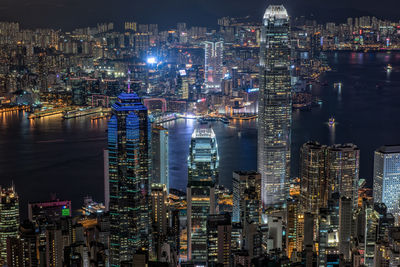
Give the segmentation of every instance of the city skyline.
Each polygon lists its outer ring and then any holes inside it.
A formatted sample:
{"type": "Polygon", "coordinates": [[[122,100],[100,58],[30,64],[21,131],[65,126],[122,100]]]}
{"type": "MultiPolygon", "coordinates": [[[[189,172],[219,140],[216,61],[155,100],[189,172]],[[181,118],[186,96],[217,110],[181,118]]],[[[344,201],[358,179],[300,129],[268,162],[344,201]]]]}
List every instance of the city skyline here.
{"type": "MultiPolygon", "coordinates": [[[[400,148],[398,138],[400,105],[400,20],[384,20],[374,16],[348,16],[344,9],[354,8],[358,1],[329,3],[323,8],[315,1],[305,4],[300,0],[295,12],[293,3],[260,3],[252,0],[240,9],[241,16],[218,16],[213,22],[219,27],[193,26],[190,19],[168,28],[168,21],[191,13],[187,8],[198,6],[196,15],[202,15],[202,6],[211,14],[230,13],[243,4],[235,1],[223,9],[224,0],[211,4],[206,1],[193,5],[189,1],[173,11],[168,10],[179,3],[171,2],[160,16],[157,9],[165,6],[161,3],[153,9],[152,22],[146,25],[138,18],[125,20],[123,12],[115,22],[98,22],[95,27],[82,27],[66,31],[43,28],[31,30],[16,22],[0,22],[0,173],[3,178],[0,187],[0,263],[8,267],[65,266],[98,267],[194,266],[253,267],[276,266],[328,266],[379,267],[400,265],[400,194],[396,188],[400,186],[400,148]],[[318,17],[329,9],[340,23],[330,20],[320,23],[316,16],[296,16],[311,5],[319,12],[318,17]],[[255,18],[242,16],[254,6],[258,6],[255,18]]],[[[76,3],[60,1],[54,7],[76,16],[74,23],[80,24],[79,11],[72,13],[68,9],[80,7],[76,3]]],[[[33,12],[38,4],[43,12],[51,9],[46,0],[28,4],[33,12]]],[[[115,5],[106,10],[109,19],[117,9],[115,5]]],[[[24,4],[22,0],[6,6],[24,4]]],[[[374,3],[366,1],[363,9],[374,3]]],[[[93,12],[102,6],[91,6],[93,12]]]]}
{"type": "Polygon", "coordinates": [[[200,25],[213,26],[218,17],[229,16],[235,17],[250,16],[256,21],[261,16],[264,9],[270,4],[284,4],[292,17],[305,16],[313,16],[321,22],[327,22],[328,18],[336,19],[329,15],[333,13],[343,21],[346,17],[367,15],[391,19],[396,18],[395,8],[399,3],[395,0],[386,0],[382,2],[355,0],[350,1],[340,0],[333,3],[316,1],[291,1],[287,0],[281,1],[272,1],[256,0],[248,1],[245,6],[239,1],[233,1],[221,0],[217,2],[207,1],[191,1],[182,5],[177,1],[167,3],[159,0],[143,3],[136,3],[126,0],[120,0],[110,8],[103,8],[109,5],[106,0],[98,1],[75,1],[70,2],[64,1],[56,2],[48,0],[41,0],[33,3],[23,0],[6,0],[0,4],[0,16],[1,20],[18,21],[22,17],[24,27],[48,27],[50,23],[55,29],[62,28],[69,31],[82,25],[93,26],[97,23],[113,21],[122,25],[123,21],[137,20],[143,23],[160,23],[170,26],[182,21],[186,21],[193,25],[200,25]],[[77,14],[74,20],[70,20],[67,15],[70,11],[77,14]],[[180,13],[179,19],[167,15],[172,12],[180,13]],[[149,4],[158,8],[148,9],[149,4]],[[205,21],[204,17],[213,18],[205,21]],[[215,7],[210,10],[210,6],[215,7]],[[385,8],[390,6],[393,8],[385,8]]]}

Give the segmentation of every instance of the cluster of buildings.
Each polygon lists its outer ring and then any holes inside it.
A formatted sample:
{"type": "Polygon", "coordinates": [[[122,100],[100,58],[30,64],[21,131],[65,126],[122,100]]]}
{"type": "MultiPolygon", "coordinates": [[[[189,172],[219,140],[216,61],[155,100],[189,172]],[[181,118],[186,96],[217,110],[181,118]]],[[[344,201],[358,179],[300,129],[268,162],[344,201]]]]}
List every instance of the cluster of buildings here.
{"type": "Polygon", "coordinates": [[[47,108],[72,105],[81,106],[103,106],[112,108],[107,133],[108,146],[104,151],[104,205],[86,197],[81,215],[74,216],[70,201],[55,200],[28,204],[28,220],[20,220],[18,195],[13,187],[0,190],[0,264],[12,267],[29,266],[260,266],[400,266],[399,190],[400,186],[400,146],[383,146],[375,151],[373,194],[359,177],[360,150],[354,143],[328,146],[311,141],[301,146],[299,178],[290,178],[292,108],[296,94],[292,87],[317,78],[326,69],[323,51],[334,49],[397,49],[399,35],[397,24],[368,17],[349,19],[346,24],[329,23],[324,26],[301,18],[291,21],[285,7],[272,5],[266,10],[261,24],[230,18],[218,20],[219,30],[211,30],[204,27],[189,27],[180,22],[175,29],[160,32],[156,24],[125,23],[123,32],[115,31],[112,22],[66,32],[51,30],[23,30],[15,23],[0,23],[0,61],[0,88],[2,104],[21,104],[47,108]],[[168,131],[153,119],[171,113],[256,113],[258,109],[258,171],[238,170],[232,173],[232,193],[219,184],[219,153],[216,133],[208,125],[200,124],[193,131],[189,147],[187,192],[170,188],[168,166],[168,131]]]}

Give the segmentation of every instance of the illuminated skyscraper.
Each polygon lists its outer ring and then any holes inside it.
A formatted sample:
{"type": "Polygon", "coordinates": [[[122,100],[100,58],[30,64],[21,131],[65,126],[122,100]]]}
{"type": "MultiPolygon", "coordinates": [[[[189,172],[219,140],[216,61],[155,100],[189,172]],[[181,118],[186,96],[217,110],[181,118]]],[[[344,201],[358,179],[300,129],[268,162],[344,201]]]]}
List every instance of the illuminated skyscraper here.
{"type": "Polygon", "coordinates": [[[121,93],[118,97],[117,101],[112,105],[113,114],[108,123],[109,186],[110,198],[109,206],[110,218],[110,266],[120,266],[122,261],[130,261],[137,250],[143,248],[146,250],[149,248],[150,236],[149,196],[150,194],[149,181],[151,165],[149,152],[151,139],[151,127],[148,118],[147,109],[142,103],[140,98],[134,93],[121,93]]]}
{"type": "Polygon", "coordinates": [[[326,179],[325,170],[326,151],[327,147],[316,142],[307,142],[300,148],[300,171],[301,191],[302,205],[305,212],[309,212],[314,214],[318,214],[320,208],[326,207],[328,198],[328,184],[326,179]]]}
{"type": "Polygon", "coordinates": [[[262,177],[262,203],[264,208],[269,207],[278,207],[284,205],[285,201],[288,196],[288,184],[290,156],[290,139],[292,115],[292,103],[291,88],[290,65],[289,18],[286,9],[281,5],[270,5],[265,12],[264,16],[261,36],[260,67],[260,76],[258,139],[258,170],[262,177]]]}
{"type": "Polygon", "coordinates": [[[206,89],[213,89],[219,91],[221,86],[222,78],[223,50],[224,44],[222,40],[217,42],[204,42],[205,48],[205,81],[206,89]]]}
{"type": "Polygon", "coordinates": [[[399,197],[400,187],[400,145],[395,145],[391,146],[383,146],[375,151],[374,161],[373,194],[375,203],[384,203],[387,207],[388,213],[392,213],[395,218],[396,224],[399,224],[400,208],[400,201],[399,197]]]}
{"type": "Polygon", "coordinates": [[[191,139],[190,150],[188,160],[188,175],[187,198],[187,209],[188,259],[195,263],[206,264],[207,260],[207,216],[215,213],[215,185],[218,180],[218,171],[219,161],[217,141],[214,131],[210,128],[196,128],[193,133],[191,139]]]}
{"type": "Polygon", "coordinates": [[[152,129],[152,137],[151,135],[152,143],[152,179],[151,183],[162,184],[166,185],[167,192],[169,192],[169,168],[168,147],[169,141],[168,134],[168,130],[161,126],[155,125],[152,129]]]}
{"type": "Polygon", "coordinates": [[[6,264],[7,258],[7,238],[18,237],[19,217],[19,198],[13,186],[9,188],[1,188],[0,191],[0,265],[2,266],[6,264]]]}
{"type": "Polygon", "coordinates": [[[327,157],[327,175],[330,186],[329,191],[332,193],[336,192],[340,194],[341,197],[351,198],[353,202],[353,208],[357,207],[358,203],[358,192],[359,170],[359,164],[360,150],[356,145],[352,144],[344,144],[340,145],[333,145],[328,148],[327,157]]]}
{"type": "Polygon", "coordinates": [[[261,221],[261,176],[259,173],[252,171],[247,172],[237,171],[233,171],[233,215],[232,222],[240,222],[244,227],[245,223],[252,223],[259,224],[261,221]]]}

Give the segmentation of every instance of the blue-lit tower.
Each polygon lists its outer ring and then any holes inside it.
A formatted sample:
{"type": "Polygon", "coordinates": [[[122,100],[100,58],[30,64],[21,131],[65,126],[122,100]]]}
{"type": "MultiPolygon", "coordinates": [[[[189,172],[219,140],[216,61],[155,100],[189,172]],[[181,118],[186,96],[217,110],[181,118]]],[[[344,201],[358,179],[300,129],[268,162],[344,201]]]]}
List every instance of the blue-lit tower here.
{"type": "Polygon", "coordinates": [[[147,109],[142,103],[141,99],[134,93],[121,93],[112,108],[112,116],[108,123],[108,141],[109,181],[110,203],[109,201],[110,223],[110,242],[109,246],[110,254],[110,266],[120,266],[124,262],[131,262],[134,254],[138,249],[148,251],[151,244],[149,239],[150,233],[149,224],[150,226],[150,210],[149,205],[150,193],[149,180],[151,173],[151,159],[150,155],[151,133],[151,126],[148,117],[147,109]]]}

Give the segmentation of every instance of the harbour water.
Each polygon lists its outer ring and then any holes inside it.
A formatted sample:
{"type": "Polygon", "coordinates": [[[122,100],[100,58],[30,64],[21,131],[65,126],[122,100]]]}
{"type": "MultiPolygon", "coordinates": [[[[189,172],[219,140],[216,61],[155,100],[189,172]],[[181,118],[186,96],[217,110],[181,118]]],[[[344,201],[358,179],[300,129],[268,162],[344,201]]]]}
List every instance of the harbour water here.
{"type": "MultiPolygon", "coordinates": [[[[333,70],[320,79],[327,82],[328,86],[318,85],[313,86],[313,94],[322,100],[322,105],[309,111],[294,110],[293,116],[291,175],[295,177],[298,173],[299,159],[298,154],[300,146],[308,140],[315,140],[324,144],[343,143],[356,143],[361,150],[360,177],[372,184],[373,160],[373,151],[383,144],[400,144],[400,53],[360,53],[343,52],[328,54],[328,61],[333,70]],[[334,127],[328,127],[328,119],[333,116],[337,122],[334,127]],[[384,68],[389,64],[394,67],[389,74],[384,68]],[[337,82],[343,83],[340,90],[332,85],[337,82]]],[[[56,193],[59,198],[72,200],[73,208],[77,209],[81,206],[84,196],[91,195],[95,200],[103,201],[103,150],[106,146],[106,118],[92,121],[87,116],[63,121],[60,114],[29,121],[25,112],[0,113],[0,185],[6,186],[14,182],[21,199],[21,214],[25,218],[27,201],[49,200],[51,193],[56,193]]],[[[219,122],[210,123],[216,133],[220,157],[220,183],[231,188],[232,170],[255,170],[257,153],[257,132],[255,120],[233,122],[226,124],[219,122]]],[[[180,120],[168,122],[163,125],[169,129],[170,143],[169,151],[170,159],[170,186],[185,191],[187,180],[187,160],[190,138],[196,122],[192,120],[180,120]]]]}

